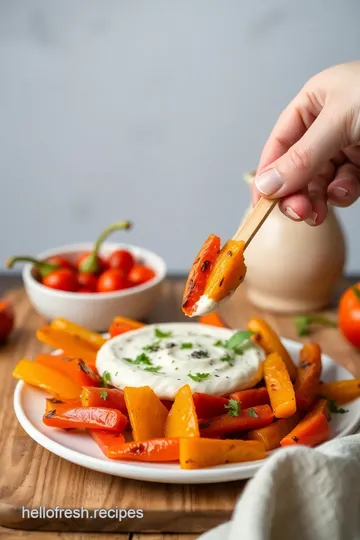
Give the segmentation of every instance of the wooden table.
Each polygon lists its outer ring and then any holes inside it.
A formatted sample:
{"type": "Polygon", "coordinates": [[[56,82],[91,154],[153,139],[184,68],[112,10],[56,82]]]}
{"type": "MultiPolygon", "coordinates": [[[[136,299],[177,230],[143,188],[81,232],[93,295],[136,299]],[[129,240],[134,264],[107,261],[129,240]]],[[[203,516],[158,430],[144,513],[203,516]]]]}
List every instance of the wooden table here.
{"type": "MultiPolygon", "coordinates": [[[[13,411],[12,402],[15,383],[11,376],[12,369],[21,356],[30,358],[47,348],[36,341],[35,330],[45,322],[30,306],[22,288],[7,293],[16,308],[16,328],[9,341],[0,351],[0,472],[0,540],[7,538],[13,540],[33,538],[47,540],[51,539],[76,540],[99,538],[103,540],[118,539],[149,540],[189,540],[197,537],[200,533],[228,520],[231,515],[236,500],[244,486],[244,481],[239,481],[217,485],[212,489],[205,485],[168,485],[136,481],[109,476],[74,465],[50,453],[31,440],[18,424],[13,411]],[[75,520],[21,519],[21,507],[37,508],[42,505],[47,507],[76,508],[144,508],[144,518],[140,520],[128,520],[120,522],[109,519],[75,520]]],[[[259,315],[267,320],[281,335],[298,340],[292,318],[263,313],[248,303],[246,296],[246,288],[242,287],[230,302],[223,307],[220,312],[226,322],[234,328],[244,327],[250,316],[259,315]]],[[[356,374],[360,374],[360,356],[341,337],[336,329],[320,328],[310,337],[322,344],[323,350],[356,374]]],[[[165,283],[162,297],[150,320],[158,322],[185,320],[179,308],[183,285],[183,279],[170,279],[165,283]]],[[[0,295],[5,283],[0,280],[0,295]]]]}

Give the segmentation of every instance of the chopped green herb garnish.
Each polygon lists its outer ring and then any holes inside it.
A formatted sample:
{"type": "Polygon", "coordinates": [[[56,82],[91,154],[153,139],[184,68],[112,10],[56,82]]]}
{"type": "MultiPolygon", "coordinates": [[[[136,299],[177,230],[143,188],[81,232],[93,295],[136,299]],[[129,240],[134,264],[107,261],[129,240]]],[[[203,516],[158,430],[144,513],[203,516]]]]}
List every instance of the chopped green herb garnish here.
{"type": "Polygon", "coordinates": [[[199,373],[193,374],[189,373],[188,376],[190,378],[194,381],[196,382],[200,382],[210,377],[210,373],[199,373]]]}
{"type": "Polygon", "coordinates": [[[343,414],[349,412],[347,409],[337,407],[335,400],[329,399],[328,400],[328,404],[330,413],[341,414],[343,414]]]}
{"type": "Polygon", "coordinates": [[[111,383],[111,376],[109,372],[108,371],[104,371],[101,377],[101,386],[106,388],[107,386],[108,388],[108,383],[111,383]]]}
{"type": "Polygon", "coordinates": [[[156,342],[154,343],[144,347],[143,348],[144,351],[156,352],[158,351],[160,347],[160,343],[158,342],[156,342]]]}
{"type": "Polygon", "coordinates": [[[108,396],[108,392],[106,390],[102,390],[100,393],[100,398],[104,400],[106,400],[107,396],[108,396]]]}
{"type": "Polygon", "coordinates": [[[191,343],[182,343],[181,345],[181,349],[191,349],[193,346],[193,344],[191,343]]]}
{"type": "Polygon", "coordinates": [[[255,412],[253,408],[249,408],[248,411],[250,416],[255,417],[253,418],[258,418],[258,414],[255,412]]]}
{"type": "Polygon", "coordinates": [[[234,365],[232,363],[234,359],[234,357],[230,355],[224,355],[224,356],[220,358],[220,361],[224,362],[228,362],[230,365],[234,365]]]}
{"type": "Polygon", "coordinates": [[[156,328],[155,331],[155,336],[160,339],[170,337],[172,336],[172,332],[171,331],[167,332],[162,332],[160,329],[156,328]]]}
{"type": "Polygon", "coordinates": [[[244,342],[248,342],[248,341],[253,334],[254,336],[254,332],[246,330],[242,330],[237,332],[229,339],[227,343],[227,347],[231,349],[237,350],[239,346],[244,344],[244,342]]]}
{"type": "Polygon", "coordinates": [[[354,285],[352,288],[352,290],[359,300],[360,300],[360,290],[354,285]]]}
{"type": "Polygon", "coordinates": [[[227,347],[227,341],[226,341],[219,340],[214,343],[214,346],[219,347],[227,347]]]}
{"type": "Polygon", "coordinates": [[[137,365],[144,364],[150,366],[152,365],[152,362],[150,358],[145,353],[141,353],[141,354],[137,356],[135,360],[128,358],[124,358],[124,360],[130,363],[137,365]]]}
{"type": "Polygon", "coordinates": [[[156,373],[158,373],[161,368],[161,366],[156,366],[152,367],[147,367],[143,370],[146,371],[156,373]]]}
{"type": "Polygon", "coordinates": [[[230,399],[228,404],[224,406],[225,409],[229,409],[228,411],[228,415],[231,416],[235,416],[233,417],[239,416],[240,410],[241,410],[241,406],[239,402],[235,400],[231,399],[230,399]]]}
{"type": "Polygon", "coordinates": [[[317,324],[329,327],[337,327],[336,321],[327,317],[319,315],[313,315],[311,316],[300,316],[295,318],[295,325],[299,336],[305,336],[309,335],[310,331],[310,324],[317,324]]]}

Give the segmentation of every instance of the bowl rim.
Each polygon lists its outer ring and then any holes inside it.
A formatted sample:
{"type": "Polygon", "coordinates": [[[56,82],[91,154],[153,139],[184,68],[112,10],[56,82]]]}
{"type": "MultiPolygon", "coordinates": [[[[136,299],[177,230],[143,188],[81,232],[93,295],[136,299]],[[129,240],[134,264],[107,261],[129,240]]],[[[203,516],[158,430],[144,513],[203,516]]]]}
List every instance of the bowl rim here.
{"type": "MultiPolygon", "coordinates": [[[[126,248],[132,251],[138,251],[144,254],[145,260],[147,256],[155,259],[157,267],[154,271],[156,272],[156,276],[147,282],[127,289],[109,292],[97,293],[81,293],[58,290],[47,287],[42,284],[35,279],[32,274],[33,263],[26,263],[22,271],[22,277],[25,285],[29,285],[40,293],[44,293],[55,298],[82,299],[90,299],[94,301],[99,301],[107,299],[124,298],[144,291],[156,286],[164,280],[167,272],[167,266],[165,261],[161,256],[150,250],[133,244],[123,243],[105,242],[102,247],[110,249],[119,249],[126,248]]],[[[42,252],[35,257],[39,259],[44,259],[56,255],[62,255],[71,252],[75,253],[90,250],[94,244],[93,242],[81,242],[79,243],[69,244],[47,250],[42,252]]]]}

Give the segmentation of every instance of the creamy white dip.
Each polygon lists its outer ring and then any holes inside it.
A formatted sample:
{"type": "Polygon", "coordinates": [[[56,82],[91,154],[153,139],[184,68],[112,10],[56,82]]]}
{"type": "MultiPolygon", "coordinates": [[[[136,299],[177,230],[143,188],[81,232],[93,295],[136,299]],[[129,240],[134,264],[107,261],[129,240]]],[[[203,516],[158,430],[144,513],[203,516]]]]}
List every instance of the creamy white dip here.
{"type": "Polygon", "coordinates": [[[224,395],[230,392],[244,389],[254,386],[262,377],[262,362],[265,356],[262,350],[250,341],[246,341],[237,352],[228,348],[226,342],[237,331],[193,323],[166,323],[157,325],[150,325],[115,337],[106,342],[98,352],[96,364],[99,374],[105,377],[109,383],[118,388],[148,386],[161,398],[174,399],[177,391],[185,384],[189,384],[193,392],[203,392],[215,395],[224,395]]]}

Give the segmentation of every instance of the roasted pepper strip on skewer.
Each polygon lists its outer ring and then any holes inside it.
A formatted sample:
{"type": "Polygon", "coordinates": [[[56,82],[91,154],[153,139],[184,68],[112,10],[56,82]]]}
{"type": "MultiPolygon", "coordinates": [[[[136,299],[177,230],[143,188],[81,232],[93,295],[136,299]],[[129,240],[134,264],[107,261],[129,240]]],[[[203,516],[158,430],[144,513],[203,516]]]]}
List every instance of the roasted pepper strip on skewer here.
{"type": "Polygon", "coordinates": [[[81,389],[80,385],[58,371],[47,366],[43,365],[24,359],[22,359],[16,366],[12,374],[14,378],[22,380],[28,384],[38,387],[55,396],[59,396],[65,399],[78,399],[80,395],[81,389]]]}
{"type": "Polygon", "coordinates": [[[127,423],[127,419],[119,410],[103,408],[83,407],[71,408],[66,410],[62,409],[57,410],[55,405],[54,409],[50,411],[43,416],[43,423],[48,426],[66,429],[70,428],[81,429],[98,429],[114,431],[123,431],[127,423]]]}
{"type": "Polygon", "coordinates": [[[189,274],[185,288],[182,305],[183,312],[188,316],[192,316],[196,304],[205,291],[206,284],[216,258],[220,250],[220,238],[212,233],[204,243],[196,257],[189,274]]]}
{"type": "Polygon", "coordinates": [[[280,418],[287,418],[293,415],[296,411],[296,402],[294,389],[288,372],[286,366],[281,357],[278,353],[272,353],[264,360],[264,377],[271,404],[275,417],[280,418]]]}
{"type": "Polygon", "coordinates": [[[99,334],[65,319],[61,318],[55,318],[51,323],[50,327],[67,332],[75,336],[79,336],[83,340],[89,343],[93,348],[99,349],[107,340],[99,334]]]}
{"type": "Polygon", "coordinates": [[[148,462],[170,462],[179,460],[179,438],[159,438],[153,440],[134,442],[130,442],[116,448],[112,445],[107,452],[107,456],[112,459],[126,460],[148,462]]]}
{"type": "Polygon", "coordinates": [[[230,463],[234,463],[264,459],[266,454],[264,446],[261,442],[257,441],[227,440],[220,440],[201,438],[186,438],[180,440],[180,465],[182,469],[195,469],[220,465],[230,463]]]}
{"type": "Polygon", "coordinates": [[[284,362],[289,373],[291,380],[295,381],[297,374],[296,368],[289,354],[274,331],[267,322],[259,318],[252,318],[248,324],[248,329],[254,333],[253,339],[259,344],[267,354],[273,353],[275,352],[279,354],[284,362]]]}
{"type": "Polygon", "coordinates": [[[294,387],[297,407],[302,410],[308,410],[318,395],[318,390],[321,372],[321,350],[319,345],[315,343],[306,343],[300,352],[299,364],[296,381],[294,387]]]}
{"type": "Polygon", "coordinates": [[[50,326],[42,326],[36,333],[38,340],[56,349],[61,349],[67,356],[75,358],[80,358],[86,362],[92,369],[96,370],[96,358],[98,349],[80,337],[50,326]]]}
{"type": "Polygon", "coordinates": [[[100,378],[97,373],[93,370],[81,359],[75,358],[71,358],[61,355],[40,354],[35,357],[36,364],[37,363],[59,371],[64,375],[69,377],[70,379],[79,384],[80,387],[85,386],[100,386],[100,378]]]}

